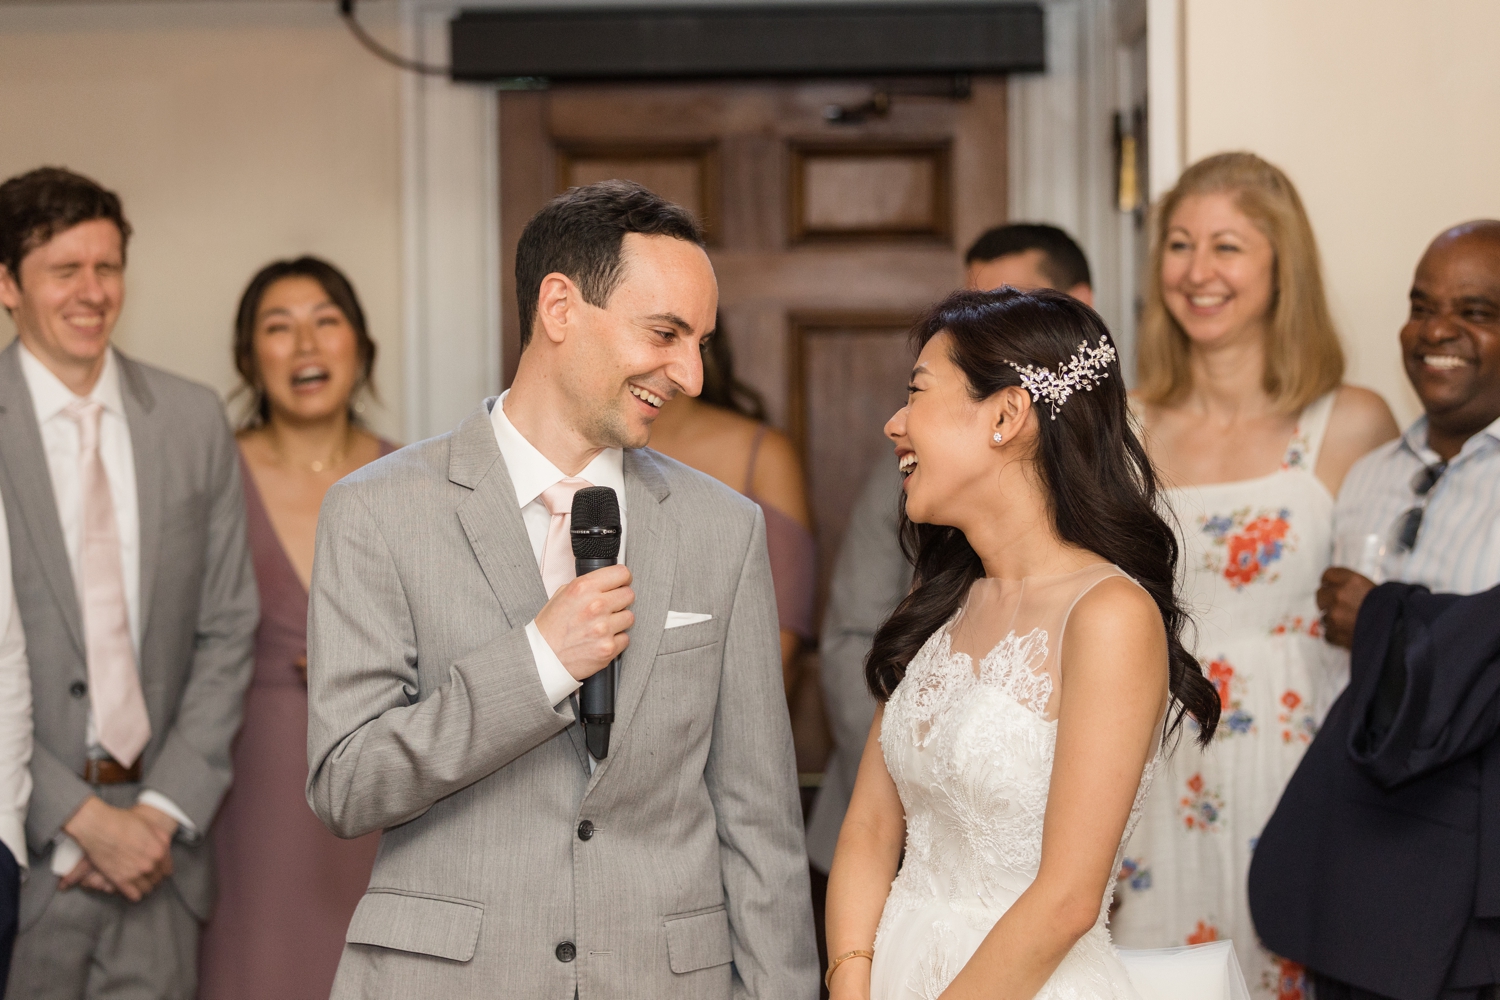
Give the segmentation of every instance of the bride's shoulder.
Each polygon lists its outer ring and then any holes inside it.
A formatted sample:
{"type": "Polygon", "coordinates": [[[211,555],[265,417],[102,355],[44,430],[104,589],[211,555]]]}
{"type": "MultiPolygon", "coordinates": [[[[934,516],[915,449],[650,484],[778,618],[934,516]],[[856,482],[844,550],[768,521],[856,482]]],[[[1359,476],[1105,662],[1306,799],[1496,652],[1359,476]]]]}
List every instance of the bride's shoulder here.
{"type": "Polygon", "coordinates": [[[1067,621],[1064,649],[1064,670],[1070,661],[1101,657],[1118,663],[1133,664],[1143,674],[1153,674],[1165,670],[1167,641],[1164,621],[1154,598],[1136,581],[1122,572],[1105,577],[1091,586],[1078,598],[1067,621]]]}

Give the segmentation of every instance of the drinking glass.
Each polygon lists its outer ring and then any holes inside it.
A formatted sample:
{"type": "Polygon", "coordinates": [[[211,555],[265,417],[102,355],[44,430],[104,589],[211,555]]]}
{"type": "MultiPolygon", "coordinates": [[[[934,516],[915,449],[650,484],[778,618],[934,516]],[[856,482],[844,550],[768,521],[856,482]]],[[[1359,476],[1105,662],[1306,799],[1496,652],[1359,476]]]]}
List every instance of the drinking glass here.
{"type": "Polygon", "coordinates": [[[1335,540],[1332,565],[1353,570],[1378,584],[1384,581],[1384,564],[1387,553],[1387,546],[1384,537],[1375,533],[1347,531],[1338,534],[1335,540]]]}

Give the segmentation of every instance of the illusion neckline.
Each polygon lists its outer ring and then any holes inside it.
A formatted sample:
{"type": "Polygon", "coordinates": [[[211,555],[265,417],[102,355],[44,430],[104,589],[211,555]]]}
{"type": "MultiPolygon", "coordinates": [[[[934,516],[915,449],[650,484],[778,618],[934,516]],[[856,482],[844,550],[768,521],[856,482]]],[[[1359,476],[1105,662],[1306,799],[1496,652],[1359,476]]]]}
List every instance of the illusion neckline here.
{"type": "Polygon", "coordinates": [[[1018,578],[1009,578],[982,576],[977,578],[972,582],[990,581],[1005,584],[1021,584],[1033,582],[1061,580],[1106,568],[1118,568],[1113,563],[1106,561],[1099,561],[1069,572],[1054,574],[1033,574],[1018,578]]]}

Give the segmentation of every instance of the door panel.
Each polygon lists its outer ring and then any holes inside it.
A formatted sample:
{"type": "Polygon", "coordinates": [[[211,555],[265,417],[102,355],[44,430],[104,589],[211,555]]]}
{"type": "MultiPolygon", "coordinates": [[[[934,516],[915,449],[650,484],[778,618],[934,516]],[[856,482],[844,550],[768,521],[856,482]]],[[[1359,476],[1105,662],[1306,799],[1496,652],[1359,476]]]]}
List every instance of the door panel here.
{"type": "Polygon", "coordinates": [[[882,434],[883,425],[904,402],[912,363],[909,338],[912,317],[901,313],[795,313],[791,319],[792,394],[788,429],[794,439],[804,441],[810,503],[819,514],[819,608],[825,603],[830,576],[852,503],[848,484],[862,486],[875,462],[894,461],[893,446],[882,434]]]}
{"type": "Polygon", "coordinates": [[[719,155],[715,142],[684,145],[563,145],[558,150],[558,191],[611,179],[631,180],[645,186],[662,197],[691,211],[703,226],[710,242],[716,242],[720,226],[719,155]]]}

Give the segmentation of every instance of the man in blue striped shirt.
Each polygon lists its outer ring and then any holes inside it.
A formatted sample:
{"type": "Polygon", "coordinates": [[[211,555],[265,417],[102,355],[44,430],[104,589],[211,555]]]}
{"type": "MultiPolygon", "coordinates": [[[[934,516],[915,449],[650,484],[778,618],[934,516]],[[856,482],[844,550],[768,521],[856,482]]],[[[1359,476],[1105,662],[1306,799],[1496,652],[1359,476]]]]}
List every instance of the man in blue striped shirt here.
{"type": "MultiPolygon", "coordinates": [[[[1335,512],[1335,537],[1346,542],[1372,536],[1384,578],[1423,585],[1435,592],[1474,594],[1500,584],[1500,221],[1469,222],[1444,232],[1432,243],[1419,264],[1410,294],[1410,315],[1399,337],[1406,372],[1426,411],[1402,436],[1362,458],[1345,477],[1335,512]]],[[[1325,572],[1317,600],[1324,613],[1329,642],[1348,648],[1359,606],[1375,583],[1350,568],[1334,567],[1325,572]]]]}
{"type": "MultiPolygon", "coordinates": [[[[1307,905],[1317,947],[1301,955],[1286,945],[1286,953],[1307,961],[1315,1000],[1496,1000],[1500,993],[1500,917],[1494,910],[1495,886],[1475,894],[1494,855],[1483,846],[1500,818],[1493,740],[1462,758],[1390,787],[1375,787],[1343,759],[1365,745],[1362,731],[1375,723],[1355,717],[1341,699],[1327,723],[1337,749],[1315,743],[1262,839],[1267,864],[1251,873],[1252,892],[1273,896],[1290,858],[1331,848],[1330,837],[1345,856],[1363,858],[1367,872],[1318,885],[1307,905]],[[1372,908],[1406,910],[1372,914],[1376,927],[1419,927],[1410,943],[1422,960],[1404,960],[1405,983],[1394,982],[1379,932],[1350,932],[1347,915],[1372,908]],[[1445,890],[1427,884],[1426,917],[1412,921],[1411,899],[1403,895],[1428,872],[1477,863],[1477,879],[1445,890]],[[1328,817],[1352,818],[1335,834],[1311,830],[1328,817]],[[1455,840],[1443,824],[1455,822],[1466,832],[1455,840]],[[1323,843],[1320,848],[1287,849],[1293,841],[1323,843]],[[1439,843],[1464,855],[1444,858],[1439,843]],[[1406,881],[1394,877],[1391,865],[1403,868],[1406,881]]],[[[1437,237],[1419,263],[1410,295],[1410,315],[1399,336],[1406,371],[1426,413],[1399,438],[1362,458],[1344,479],[1335,514],[1336,538],[1375,539],[1384,578],[1424,586],[1435,594],[1471,595],[1500,585],[1500,220],[1460,224],[1437,237]]],[[[1326,570],[1318,596],[1330,642],[1350,647],[1359,609],[1375,583],[1348,567],[1326,570]]],[[[1433,646],[1425,655],[1449,688],[1478,678],[1486,667],[1459,669],[1496,638],[1483,634],[1482,616],[1446,641],[1449,651],[1433,646]]],[[[1494,686],[1478,683],[1455,701],[1441,729],[1462,728],[1464,714],[1487,711],[1480,702],[1494,686]]],[[[1295,895],[1286,909],[1272,908],[1261,931],[1268,941],[1298,926],[1295,895]]],[[[1371,629],[1401,627],[1372,618],[1361,631],[1362,655],[1369,656],[1371,629]]],[[[1404,637],[1394,647],[1410,669],[1413,654],[1404,637]]],[[[1404,705],[1401,692],[1381,689],[1387,700],[1404,705]]]]}

